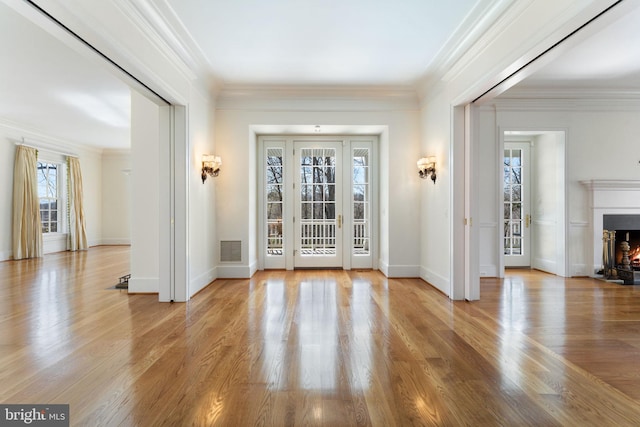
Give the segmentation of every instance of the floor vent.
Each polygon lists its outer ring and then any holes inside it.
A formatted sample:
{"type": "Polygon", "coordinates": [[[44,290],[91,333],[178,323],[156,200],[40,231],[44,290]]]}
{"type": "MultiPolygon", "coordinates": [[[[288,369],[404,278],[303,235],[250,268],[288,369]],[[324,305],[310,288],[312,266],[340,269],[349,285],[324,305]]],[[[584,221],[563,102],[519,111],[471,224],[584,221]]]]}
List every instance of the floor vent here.
{"type": "Polygon", "coordinates": [[[220,241],[220,262],[242,262],[241,253],[242,248],[241,241],[220,241]]]}

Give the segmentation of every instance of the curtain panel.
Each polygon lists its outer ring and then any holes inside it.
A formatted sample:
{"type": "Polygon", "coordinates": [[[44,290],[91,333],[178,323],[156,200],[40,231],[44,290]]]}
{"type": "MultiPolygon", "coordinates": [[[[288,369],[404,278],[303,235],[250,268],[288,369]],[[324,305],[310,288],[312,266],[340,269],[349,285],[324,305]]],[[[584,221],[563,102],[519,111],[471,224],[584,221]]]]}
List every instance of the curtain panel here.
{"type": "Polygon", "coordinates": [[[43,251],[43,244],[37,181],[37,152],[35,148],[18,145],[16,151],[14,170],[13,197],[12,240],[13,260],[42,257],[43,251]]]}
{"type": "Polygon", "coordinates": [[[83,186],[79,158],[67,157],[68,187],[68,224],[69,228],[68,237],[68,250],[73,251],[84,250],[88,249],[83,201],[83,186]]]}

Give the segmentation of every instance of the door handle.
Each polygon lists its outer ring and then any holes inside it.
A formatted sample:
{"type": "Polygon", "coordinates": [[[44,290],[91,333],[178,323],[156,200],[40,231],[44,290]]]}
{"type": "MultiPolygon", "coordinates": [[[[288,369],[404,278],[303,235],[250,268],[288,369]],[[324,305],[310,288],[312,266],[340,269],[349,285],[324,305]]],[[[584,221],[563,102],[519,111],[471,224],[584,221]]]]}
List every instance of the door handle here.
{"type": "Polygon", "coordinates": [[[341,228],[342,224],[342,215],[338,215],[338,228],[341,228]]]}

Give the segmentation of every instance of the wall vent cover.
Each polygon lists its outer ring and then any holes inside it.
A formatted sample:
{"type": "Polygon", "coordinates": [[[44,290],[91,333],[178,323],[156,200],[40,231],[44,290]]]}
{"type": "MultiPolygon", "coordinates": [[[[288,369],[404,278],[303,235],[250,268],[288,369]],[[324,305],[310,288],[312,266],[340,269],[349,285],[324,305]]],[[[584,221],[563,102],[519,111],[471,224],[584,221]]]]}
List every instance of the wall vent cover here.
{"type": "Polygon", "coordinates": [[[220,262],[242,262],[241,255],[242,248],[241,241],[220,241],[220,262]]]}

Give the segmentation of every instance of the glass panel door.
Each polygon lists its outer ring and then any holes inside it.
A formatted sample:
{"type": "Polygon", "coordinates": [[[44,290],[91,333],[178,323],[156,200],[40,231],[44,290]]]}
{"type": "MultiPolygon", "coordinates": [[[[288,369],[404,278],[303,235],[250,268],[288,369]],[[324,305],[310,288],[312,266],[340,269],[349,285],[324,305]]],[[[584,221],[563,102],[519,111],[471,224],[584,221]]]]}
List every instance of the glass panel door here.
{"type": "Polygon", "coordinates": [[[294,220],[295,238],[294,267],[342,267],[342,201],[341,180],[342,170],[341,155],[342,147],[340,143],[329,142],[299,141],[294,143],[294,160],[297,170],[295,188],[295,216],[294,220]]]}
{"type": "Polygon", "coordinates": [[[529,237],[530,225],[529,200],[529,166],[528,162],[529,154],[529,143],[505,143],[503,162],[503,231],[505,266],[518,267],[530,266],[530,241],[529,237]]]}

